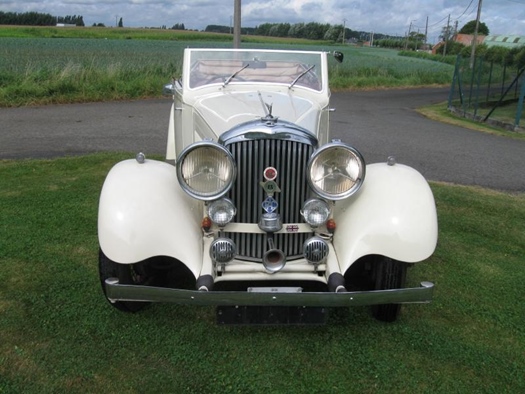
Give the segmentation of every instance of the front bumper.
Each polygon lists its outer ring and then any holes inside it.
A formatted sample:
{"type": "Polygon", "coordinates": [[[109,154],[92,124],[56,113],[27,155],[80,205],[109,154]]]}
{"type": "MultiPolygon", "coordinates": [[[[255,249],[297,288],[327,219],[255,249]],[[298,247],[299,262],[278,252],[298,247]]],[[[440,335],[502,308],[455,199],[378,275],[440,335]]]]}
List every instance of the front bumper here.
{"type": "Polygon", "coordinates": [[[297,292],[293,293],[287,292],[239,292],[186,290],[167,288],[133,285],[120,285],[117,278],[110,278],[105,281],[107,298],[112,302],[121,301],[168,302],[191,305],[242,306],[289,306],[336,307],[401,303],[429,303],[432,299],[434,284],[430,282],[421,282],[421,287],[384,290],[348,292],[335,293],[331,292],[297,292]]]}

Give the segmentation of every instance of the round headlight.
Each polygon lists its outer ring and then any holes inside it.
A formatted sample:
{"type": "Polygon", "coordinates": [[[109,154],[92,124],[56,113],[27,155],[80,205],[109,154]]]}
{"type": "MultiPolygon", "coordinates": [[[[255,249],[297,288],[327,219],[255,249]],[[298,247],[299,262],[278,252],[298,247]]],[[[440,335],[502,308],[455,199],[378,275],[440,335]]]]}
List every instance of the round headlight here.
{"type": "Polygon", "coordinates": [[[366,167],[362,156],[357,150],[347,145],[340,142],[333,142],[324,146],[315,152],[308,163],[308,181],[313,190],[320,196],[329,200],[338,200],[346,198],[358,191],[364,180],[366,167]]]}
{"type": "Polygon", "coordinates": [[[329,206],[325,201],[317,199],[310,199],[305,202],[301,211],[301,213],[307,223],[311,226],[315,228],[323,224],[328,220],[330,216],[331,210],[329,206]]]}
{"type": "Polygon", "coordinates": [[[236,169],[234,160],[230,152],[220,145],[213,142],[203,141],[191,145],[182,152],[177,162],[177,174],[179,182],[184,191],[191,196],[197,199],[208,201],[213,200],[222,196],[231,188],[236,176],[236,169]]]}
{"type": "Polygon", "coordinates": [[[233,218],[236,213],[236,209],[232,201],[228,199],[224,198],[211,202],[208,206],[208,215],[212,221],[221,227],[229,223],[233,218]]]}

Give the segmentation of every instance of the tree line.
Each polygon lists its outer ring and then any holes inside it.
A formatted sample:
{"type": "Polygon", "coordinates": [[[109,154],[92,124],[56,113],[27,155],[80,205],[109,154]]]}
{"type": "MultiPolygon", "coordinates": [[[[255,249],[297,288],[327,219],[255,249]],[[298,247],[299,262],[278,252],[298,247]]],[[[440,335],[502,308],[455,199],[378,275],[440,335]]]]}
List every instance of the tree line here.
{"type": "MultiPolygon", "coordinates": [[[[372,34],[368,32],[358,31],[351,30],[343,25],[337,25],[325,24],[314,22],[307,23],[297,23],[293,24],[287,23],[265,23],[253,28],[247,27],[241,27],[241,35],[255,35],[277,37],[281,37],[300,38],[314,40],[323,40],[335,42],[350,41],[358,42],[371,40],[372,34]]],[[[221,25],[208,25],[205,29],[206,32],[226,33],[232,33],[233,27],[221,25]]],[[[379,33],[374,35],[378,39],[386,38],[387,36],[379,33]]]]}
{"type": "Polygon", "coordinates": [[[22,13],[10,12],[4,12],[0,11],[0,25],[19,25],[42,26],[54,26],[58,23],[71,24],[78,26],[84,26],[83,16],[72,15],[74,16],[69,15],[64,17],[58,16],[54,16],[50,14],[34,12],[26,12],[22,13]]]}

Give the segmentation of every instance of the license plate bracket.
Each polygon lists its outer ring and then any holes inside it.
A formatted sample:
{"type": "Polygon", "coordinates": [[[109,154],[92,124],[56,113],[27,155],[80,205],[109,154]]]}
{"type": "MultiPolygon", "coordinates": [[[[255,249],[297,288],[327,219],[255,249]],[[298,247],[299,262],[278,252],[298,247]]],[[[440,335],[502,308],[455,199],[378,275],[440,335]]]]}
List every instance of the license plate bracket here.
{"type": "Polygon", "coordinates": [[[308,307],[286,306],[218,306],[216,310],[217,324],[222,325],[321,325],[326,324],[326,318],[328,313],[328,309],[324,307],[308,307]]]}
{"type": "MultiPolygon", "coordinates": [[[[324,307],[284,306],[220,306],[216,307],[217,324],[222,325],[321,325],[326,323],[326,318],[328,309],[324,307]]],[[[250,293],[302,293],[302,287],[250,287],[246,290],[250,293]]]]}

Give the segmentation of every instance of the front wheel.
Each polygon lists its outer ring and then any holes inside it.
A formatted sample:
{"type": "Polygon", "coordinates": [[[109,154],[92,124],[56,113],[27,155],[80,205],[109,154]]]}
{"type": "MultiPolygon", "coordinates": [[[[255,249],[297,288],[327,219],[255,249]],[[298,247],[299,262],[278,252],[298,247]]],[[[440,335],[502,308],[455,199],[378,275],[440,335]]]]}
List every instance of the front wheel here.
{"type": "MultiPolygon", "coordinates": [[[[404,287],[406,279],[407,267],[406,263],[388,258],[380,255],[374,263],[373,273],[375,283],[374,290],[384,290],[400,288],[404,287]]],[[[372,306],[372,315],[378,320],[388,322],[392,322],[396,320],[400,312],[401,306],[400,304],[381,304],[372,306]]]]}
{"type": "Polygon", "coordinates": [[[102,289],[106,298],[113,307],[125,312],[136,312],[142,309],[149,304],[148,302],[126,301],[118,301],[112,302],[107,297],[105,285],[105,280],[109,278],[117,278],[120,284],[148,285],[154,277],[148,271],[147,267],[144,263],[130,264],[119,264],[111,260],[99,249],[99,272],[102,289]]]}

